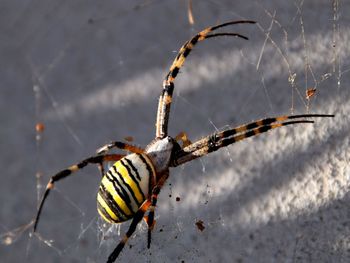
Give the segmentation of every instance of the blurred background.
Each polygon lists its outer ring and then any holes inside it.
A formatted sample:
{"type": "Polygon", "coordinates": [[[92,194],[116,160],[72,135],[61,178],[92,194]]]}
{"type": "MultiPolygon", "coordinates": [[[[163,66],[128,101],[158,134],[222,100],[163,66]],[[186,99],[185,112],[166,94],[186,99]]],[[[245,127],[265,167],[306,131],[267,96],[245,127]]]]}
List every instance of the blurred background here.
{"type": "Polygon", "coordinates": [[[159,198],[151,250],[147,249],[147,226],[141,223],[120,256],[121,262],[349,262],[350,252],[349,140],[350,52],[349,44],[350,2],[337,0],[297,0],[289,1],[251,0],[243,1],[221,0],[75,1],[30,1],[0,0],[0,117],[1,165],[0,262],[104,262],[129,226],[128,222],[118,226],[105,225],[96,212],[96,194],[101,177],[96,167],[91,166],[58,183],[46,202],[36,236],[30,235],[38,201],[50,177],[57,172],[95,153],[96,149],[113,140],[127,140],[133,137],[133,143],[144,147],[154,138],[156,110],[163,79],[182,44],[205,27],[228,21],[246,19],[258,21],[256,25],[236,25],[225,28],[221,32],[237,32],[249,37],[249,41],[232,37],[215,38],[199,43],[189,57],[176,80],[169,127],[171,137],[185,130],[192,141],[211,133],[262,118],[287,114],[316,113],[335,113],[334,119],[315,119],[315,124],[285,127],[233,145],[170,171],[171,175],[159,198]]]}

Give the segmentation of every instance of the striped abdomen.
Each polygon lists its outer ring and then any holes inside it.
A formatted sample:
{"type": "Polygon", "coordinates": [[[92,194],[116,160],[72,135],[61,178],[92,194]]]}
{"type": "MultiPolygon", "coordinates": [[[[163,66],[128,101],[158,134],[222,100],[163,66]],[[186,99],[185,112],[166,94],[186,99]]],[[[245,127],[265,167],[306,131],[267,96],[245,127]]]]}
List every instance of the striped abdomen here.
{"type": "Polygon", "coordinates": [[[97,197],[97,206],[99,214],[109,223],[119,223],[131,219],[149,195],[150,181],[152,177],[155,178],[155,171],[153,165],[146,154],[130,154],[115,163],[103,177],[100,186],[97,197]]]}

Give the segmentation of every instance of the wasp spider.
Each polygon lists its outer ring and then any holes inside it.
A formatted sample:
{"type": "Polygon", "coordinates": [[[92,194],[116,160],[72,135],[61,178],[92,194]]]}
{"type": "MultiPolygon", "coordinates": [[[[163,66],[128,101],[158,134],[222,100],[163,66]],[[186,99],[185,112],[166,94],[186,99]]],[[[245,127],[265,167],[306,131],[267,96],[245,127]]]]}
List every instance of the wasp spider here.
{"type": "Polygon", "coordinates": [[[89,164],[98,164],[103,176],[97,196],[97,209],[102,218],[109,223],[120,223],[132,219],[128,230],[109,257],[107,262],[114,262],[124,247],[128,239],[134,232],[139,222],[144,218],[148,226],[148,249],[151,242],[151,232],[154,226],[154,217],[158,194],[168,177],[170,167],[176,167],[246,138],[254,136],[282,126],[305,123],[314,123],[306,118],[318,117],[331,117],[335,115],[319,114],[309,114],[273,117],[260,120],[234,128],[229,128],[223,131],[217,132],[191,143],[184,132],[174,138],[168,135],[168,123],[174,85],[174,81],[186,58],[197,43],[206,39],[221,36],[233,36],[245,39],[249,39],[238,33],[212,32],[220,28],[236,24],[252,24],[256,22],[244,20],[245,21],[233,21],[207,28],[197,34],[184,44],[177,55],[163,83],[163,89],[159,99],[157,114],[155,139],[143,149],[136,146],[118,141],[109,143],[97,150],[97,154],[65,169],[52,176],[48,183],[37,212],[33,230],[36,231],[43,205],[50,192],[56,182],[71,175],[89,164]],[[114,147],[131,153],[127,155],[121,154],[113,154],[107,153],[114,147]],[[104,174],[103,163],[115,161],[113,166],[104,174]],[[149,216],[144,216],[147,211],[149,216]]]}

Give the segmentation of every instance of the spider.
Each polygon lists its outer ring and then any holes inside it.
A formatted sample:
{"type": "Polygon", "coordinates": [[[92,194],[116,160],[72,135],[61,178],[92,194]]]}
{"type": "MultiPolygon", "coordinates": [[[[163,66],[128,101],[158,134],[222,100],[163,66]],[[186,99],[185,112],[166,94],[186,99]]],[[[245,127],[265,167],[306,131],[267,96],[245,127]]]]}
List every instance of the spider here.
{"type": "Polygon", "coordinates": [[[148,226],[147,248],[150,248],[152,231],[155,223],[154,217],[158,194],[169,176],[169,168],[176,167],[239,141],[268,131],[283,126],[305,123],[314,123],[306,118],[314,117],[334,117],[334,115],[324,114],[308,114],[272,117],[263,119],[247,124],[217,132],[200,139],[193,143],[188,139],[186,133],[182,132],[174,138],[168,135],[168,123],[175,79],[186,58],[197,43],[206,39],[221,36],[233,36],[247,40],[248,38],[238,33],[229,33],[225,32],[213,33],[217,29],[236,24],[254,24],[254,21],[246,20],[232,21],[207,28],[195,35],[181,47],[168,72],[163,83],[163,89],[159,99],[156,123],[156,137],[144,149],[137,146],[119,141],[112,142],[98,149],[95,155],[65,169],[52,176],[47,185],[37,211],[33,231],[36,231],[44,203],[55,183],[71,175],[89,164],[97,164],[101,172],[102,177],[97,196],[97,209],[102,218],[109,223],[120,223],[128,220],[132,220],[127,231],[117,246],[109,256],[107,262],[114,262],[124,247],[128,239],[134,232],[139,222],[144,218],[148,226]],[[131,153],[128,154],[112,154],[108,152],[113,148],[117,148],[131,153]],[[104,172],[103,164],[111,161],[115,162],[108,171],[104,172]],[[148,212],[148,216],[144,215],[148,212]]]}

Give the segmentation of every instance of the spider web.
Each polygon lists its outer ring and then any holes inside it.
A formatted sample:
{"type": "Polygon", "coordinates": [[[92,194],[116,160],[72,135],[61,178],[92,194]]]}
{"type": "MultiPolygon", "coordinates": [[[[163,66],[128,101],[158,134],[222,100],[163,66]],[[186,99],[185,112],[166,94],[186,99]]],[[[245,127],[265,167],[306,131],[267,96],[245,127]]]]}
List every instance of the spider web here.
{"type": "Polygon", "coordinates": [[[292,1],[249,0],[242,3],[227,1],[192,1],[190,10],[188,1],[106,1],[99,3],[92,1],[54,1],[32,0],[23,5],[16,1],[2,1],[0,56],[2,60],[1,80],[2,86],[2,169],[0,229],[1,238],[0,253],[1,262],[16,262],[20,259],[30,262],[104,262],[128,227],[128,223],[112,227],[102,222],[96,212],[96,193],[100,178],[97,167],[89,167],[70,178],[57,183],[45,206],[36,236],[30,234],[37,203],[50,176],[62,169],[94,153],[98,147],[112,140],[120,140],[131,136],[136,144],[145,145],[153,139],[156,108],[162,81],[181,44],[204,27],[229,20],[254,19],[259,24],[228,27],[228,31],[236,31],[248,36],[250,41],[227,37],[205,41],[196,46],[177,79],[169,129],[172,136],[185,130],[193,141],[212,132],[268,116],[304,113],[336,113],[333,120],[319,120],[313,125],[280,129],[234,145],[172,171],[168,184],[161,193],[157,210],[157,222],[150,251],[146,247],[146,225],[141,223],[121,255],[121,261],[146,262],[241,262],[298,261],[347,262],[349,257],[349,196],[347,192],[350,177],[348,168],[349,92],[349,24],[350,4],[345,1],[296,0],[292,1]],[[307,99],[306,93],[315,89],[315,94],[307,99]],[[188,11],[193,15],[194,23],[188,21],[188,11]]]}

